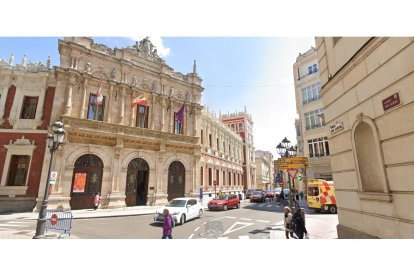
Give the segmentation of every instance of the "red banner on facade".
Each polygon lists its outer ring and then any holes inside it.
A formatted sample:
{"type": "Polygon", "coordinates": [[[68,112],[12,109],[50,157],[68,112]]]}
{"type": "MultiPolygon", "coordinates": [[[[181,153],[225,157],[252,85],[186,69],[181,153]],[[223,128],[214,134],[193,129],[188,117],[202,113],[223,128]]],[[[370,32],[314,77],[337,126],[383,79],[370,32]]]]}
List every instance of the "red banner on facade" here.
{"type": "Polygon", "coordinates": [[[85,173],[76,173],[74,179],[73,193],[83,193],[85,189],[86,181],[87,174],[85,173]]]}

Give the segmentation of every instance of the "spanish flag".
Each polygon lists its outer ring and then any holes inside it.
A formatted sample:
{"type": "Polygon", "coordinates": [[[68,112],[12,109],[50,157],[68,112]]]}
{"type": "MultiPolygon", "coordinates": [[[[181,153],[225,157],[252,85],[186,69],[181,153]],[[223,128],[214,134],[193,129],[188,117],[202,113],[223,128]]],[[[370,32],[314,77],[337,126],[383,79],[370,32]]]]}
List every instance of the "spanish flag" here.
{"type": "Polygon", "coordinates": [[[134,105],[142,105],[147,106],[148,102],[149,94],[147,93],[145,93],[137,97],[132,101],[131,106],[132,107],[134,107],[134,105]]]}

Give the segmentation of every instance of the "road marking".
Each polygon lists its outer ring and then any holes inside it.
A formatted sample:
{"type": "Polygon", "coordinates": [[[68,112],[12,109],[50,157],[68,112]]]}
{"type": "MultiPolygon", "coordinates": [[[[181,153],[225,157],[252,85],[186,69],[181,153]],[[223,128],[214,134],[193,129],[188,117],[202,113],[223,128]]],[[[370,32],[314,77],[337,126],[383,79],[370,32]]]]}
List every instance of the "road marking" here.
{"type": "Polygon", "coordinates": [[[16,227],[22,227],[22,225],[16,224],[9,224],[5,223],[7,224],[0,224],[0,226],[6,226],[11,227],[9,226],[16,227]]]}
{"type": "Polygon", "coordinates": [[[230,239],[227,237],[220,237],[217,239],[230,239]]]}
{"type": "Polygon", "coordinates": [[[197,231],[201,228],[199,227],[197,227],[194,231],[196,232],[197,231]]]}
{"type": "Polygon", "coordinates": [[[251,238],[247,235],[243,236],[239,236],[239,239],[249,239],[251,238]]]}
{"type": "Polygon", "coordinates": [[[30,221],[10,221],[5,223],[11,223],[14,224],[12,223],[23,224],[29,224],[33,222],[30,221]]]}
{"type": "Polygon", "coordinates": [[[267,204],[261,204],[257,206],[261,207],[265,205],[267,204]]]}
{"type": "Polygon", "coordinates": [[[252,219],[245,218],[241,218],[239,219],[244,220],[251,221],[252,219]]]}
{"type": "Polygon", "coordinates": [[[259,220],[255,220],[258,222],[269,223],[270,221],[259,220]]]}
{"type": "Polygon", "coordinates": [[[193,236],[193,235],[192,233],[189,238],[190,240],[193,236]]]}
{"type": "Polygon", "coordinates": [[[236,218],[236,217],[229,216],[225,216],[225,218],[237,219],[236,218]]]}
{"type": "Polygon", "coordinates": [[[227,230],[221,235],[223,235],[236,231],[249,226],[253,225],[255,223],[249,223],[237,222],[235,223],[227,230]],[[239,224],[243,226],[236,228],[234,227],[237,225],[239,224]]]}

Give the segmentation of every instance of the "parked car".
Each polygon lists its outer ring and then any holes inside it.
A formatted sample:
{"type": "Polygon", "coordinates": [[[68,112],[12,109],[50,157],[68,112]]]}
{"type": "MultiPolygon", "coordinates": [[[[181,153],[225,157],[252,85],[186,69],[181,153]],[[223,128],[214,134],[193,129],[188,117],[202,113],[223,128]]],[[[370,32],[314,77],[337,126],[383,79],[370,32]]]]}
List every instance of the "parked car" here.
{"type": "Polygon", "coordinates": [[[254,189],[248,189],[246,192],[246,199],[249,199],[252,194],[257,190],[254,189]]]}
{"type": "Polygon", "coordinates": [[[259,191],[255,191],[255,193],[254,191],[250,198],[250,202],[263,202],[265,201],[265,197],[263,193],[264,192],[259,191]]]}
{"type": "Polygon", "coordinates": [[[203,209],[199,199],[195,198],[190,198],[185,197],[181,198],[176,198],[172,200],[167,204],[156,211],[154,215],[154,222],[163,222],[164,218],[163,211],[165,208],[169,210],[169,212],[176,223],[183,224],[187,221],[192,219],[201,217],[203,213],[203,209]]]}
{"type": "Polygon", "coordinates": [[[265,197],[268,198],[272,198],[272,200],[275,196],[275,192],[272,190],[266,190],[265,197]]]}
{"type": "Polygon", "coordinates": [[[208,202],[208,209],[211,210],[218,210],[216,209],[226,210],[229,208],[240,208],[240,200],[238,196],[233,194],[229,194],[231,195],[221,195],[221,197],[218,197],[208,202]]]}

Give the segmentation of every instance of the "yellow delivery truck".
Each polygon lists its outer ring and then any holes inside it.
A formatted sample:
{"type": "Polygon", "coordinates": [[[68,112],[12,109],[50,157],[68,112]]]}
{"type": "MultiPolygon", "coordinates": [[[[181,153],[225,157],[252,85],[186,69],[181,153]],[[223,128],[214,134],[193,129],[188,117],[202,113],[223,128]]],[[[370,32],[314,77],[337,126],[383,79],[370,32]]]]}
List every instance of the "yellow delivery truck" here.
{"type": "Polygon", "coordinates": [[[328,181],[321,179],[309,179],[307,186],[307,199],[308,207],[318,212],[323,211],[327,211],[331,213],[336,213],[337,211],[335,192],[334,183],[333,181],[328,181]]]}

